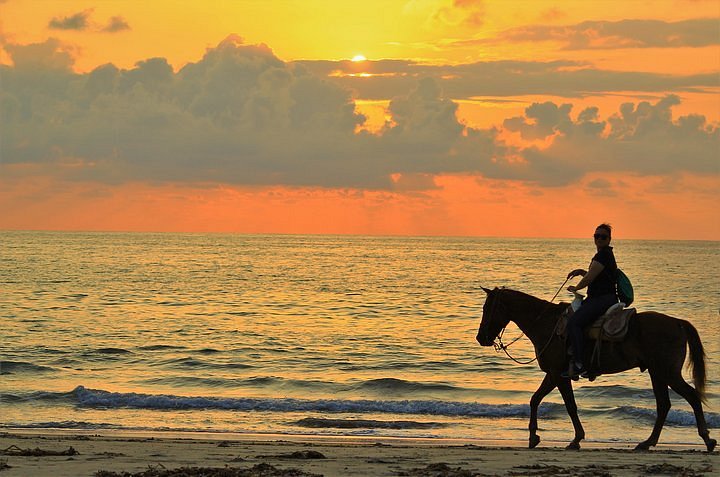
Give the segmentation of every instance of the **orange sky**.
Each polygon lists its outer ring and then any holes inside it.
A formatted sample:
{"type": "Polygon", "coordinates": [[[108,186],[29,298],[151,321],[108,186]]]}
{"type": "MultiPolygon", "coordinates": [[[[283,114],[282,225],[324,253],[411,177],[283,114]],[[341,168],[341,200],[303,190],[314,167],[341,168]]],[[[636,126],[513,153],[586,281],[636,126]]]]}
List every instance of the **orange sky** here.
{"type": "Polygon", "coordinates": [[[0,7],[0,229],[97,230],[585,237],[602,221],[613,223],[619,238],[720,239],[720,3],[701,0],[564,2],[467,0],[222,2],[102,2],[5,0],[0,7]],[[349,61],[360,54],[368,60],[349,61]]]}

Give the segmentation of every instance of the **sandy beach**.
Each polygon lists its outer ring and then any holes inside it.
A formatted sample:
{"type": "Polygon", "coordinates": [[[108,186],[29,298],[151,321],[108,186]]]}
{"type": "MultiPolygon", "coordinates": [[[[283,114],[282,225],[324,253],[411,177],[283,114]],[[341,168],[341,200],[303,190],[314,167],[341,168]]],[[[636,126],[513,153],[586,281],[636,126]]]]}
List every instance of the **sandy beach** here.
{"type": "Polygon", "coordinates": [[[675,448],[661,447],[649,452],[633,452],[629,446],[589,444],[581,451],[565,451],[559,443],[549,443],[541,448],[530,450],[523,448],[520,442],[509,445],[485,445],[401,440],[341,439],[289,436],[261,439],[256,436],[232,439],[143,436],[99,435],[6,432],[0,435],[0,471],[3,477],[24,476],[146,476],[311,476],[547,476],[562,475],[585,476],[636,476],[641,475],[706,476],[717,475],[720,470],[720,455],[716,452],[709,454],[698,448],[675,448]]]}

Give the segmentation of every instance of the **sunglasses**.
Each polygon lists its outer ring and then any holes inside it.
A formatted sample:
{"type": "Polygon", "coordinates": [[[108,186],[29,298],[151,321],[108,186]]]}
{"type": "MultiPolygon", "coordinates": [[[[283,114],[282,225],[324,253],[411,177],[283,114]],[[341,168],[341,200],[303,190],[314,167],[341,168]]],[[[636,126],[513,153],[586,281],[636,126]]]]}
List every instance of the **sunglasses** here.
{"type": "Polygon", "coordinates": [[[597,240],[606,240],[610,237],[608,235],[604,234],[594,234],[593,237],[597,240]]]}

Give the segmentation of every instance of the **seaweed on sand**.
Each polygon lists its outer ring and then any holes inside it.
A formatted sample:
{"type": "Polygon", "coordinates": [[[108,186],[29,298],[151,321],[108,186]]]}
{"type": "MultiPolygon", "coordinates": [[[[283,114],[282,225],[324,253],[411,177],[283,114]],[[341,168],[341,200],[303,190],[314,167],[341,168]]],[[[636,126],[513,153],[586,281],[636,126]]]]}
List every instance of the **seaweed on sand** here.
{"type": "Polygon", "coordinates": [[[482,474],[474,473],[468,470],[457,467],[451,467],[445,463],[435,463],[427,465],[425,468],[415,468],[408,471],[402,471],[397,474],[406,477],[474,477],[484,475],[482,474]]]}
{"type": "Polygon", "coordinates": [[[318,474],[307,473],[297,469],[279,469],[269,464],[261,463],[249,468],[238,468],[228,467],[220,468],[184,467],[176,469],[167,469],[161,466],[155,467],[150,467],[148,470],[135,473],[125,472],[99,471],[94,474],[95,477],[323,477],[318,474]]]}
{"type": "Polygon", "coordinates": [[[4,449],[0,450],[0,455],[15,456],[29,456],[33,457],[54,456],[74,456],[80,453],[70,446],[67,450],[60,451],[48,450],[38,448],[32,449],[22,449],[14,444],[4,449]]]}

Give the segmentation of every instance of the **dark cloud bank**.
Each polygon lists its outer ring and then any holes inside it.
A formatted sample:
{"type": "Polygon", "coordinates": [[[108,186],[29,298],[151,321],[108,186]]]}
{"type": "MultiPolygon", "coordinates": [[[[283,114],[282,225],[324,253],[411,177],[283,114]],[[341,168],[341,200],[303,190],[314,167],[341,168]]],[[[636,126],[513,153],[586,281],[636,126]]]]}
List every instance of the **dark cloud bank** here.
{"type": "MultiPolygon", "coordinates": [[[[412,62],[380,62],[374,66],[393,72],[381,86],[394,92],[389,108],[392,119],[377,135],[356,130],[366,119],[356,110],[349,87],[327,77],[327,62],[282,62],[265,45],[245,45],[236,37],[229,37],[197,62],[188,64],[175,73],[164,58],[151,58],[126,71],[109,64],[82,75],[72,71],[72,59],[55,40],[33,45],[5,45],[15,65],[0,67],[2,86],[0,93],[0,171],[17,174],[26,169],[62,175],[69,179],[111,182],[142,181],[218,182],[242,185],[282,185],[380,189],[433,187],[426,178],[435,174],[481,174],[487,177],[522,180],[545,185],[565,185],[592,171],[614,171],[641,174],[663,174],[681,171],[716,175],[720,130],[700,116],[671,117],[672,107],[681,101],[674,94],[655,102],[627,103],[603,121],[596,107],[574,113],[570,104],[543,103],[530,106],[522,117],[508,118],[502,126],[532,140],[555,136],[549,149],[512,147],[499,140],[497,130],[466,127],[456,117],[457,104],[450,99],[458,88],[466,92],[458,96],[482,95],[501,88],[508,95],[543,89],[531,72],[541,74],[548,94],[567,82],[557,63],[521,63],[493,62],[449,68],[460,87],[433,74],[416,74],[412,62]],[[489,86],[466,79],[479,72],[494,79],[489,86]],[[404,179],[396,184],[390,177],[401,173],[404,179]],[[531,75],[524,83],[521,79],[523,70],[531,75]]],[[[650,88],[673,85],[680,90],[709,86],[703,77],[667,77],[648,74],[650,88]]],[[[584,73],[601,85],[604,72],[592,70],[584,73]]]]}
{"type": "Polygon", "coordinates": [[[616,21],[587,21],[571,25],[527,25],[507,30],[492,38],[463,40],[451,43],[450,46],[463,47],[490,44],[534,42],[551,41],[560,42],[565,50],[617,49],[638,48],[671,48],[686,47],[695,48],[720,44],[720,31],[717,18],[698,18],[672,22],[648,19],[628,19],[616,21]]]}

